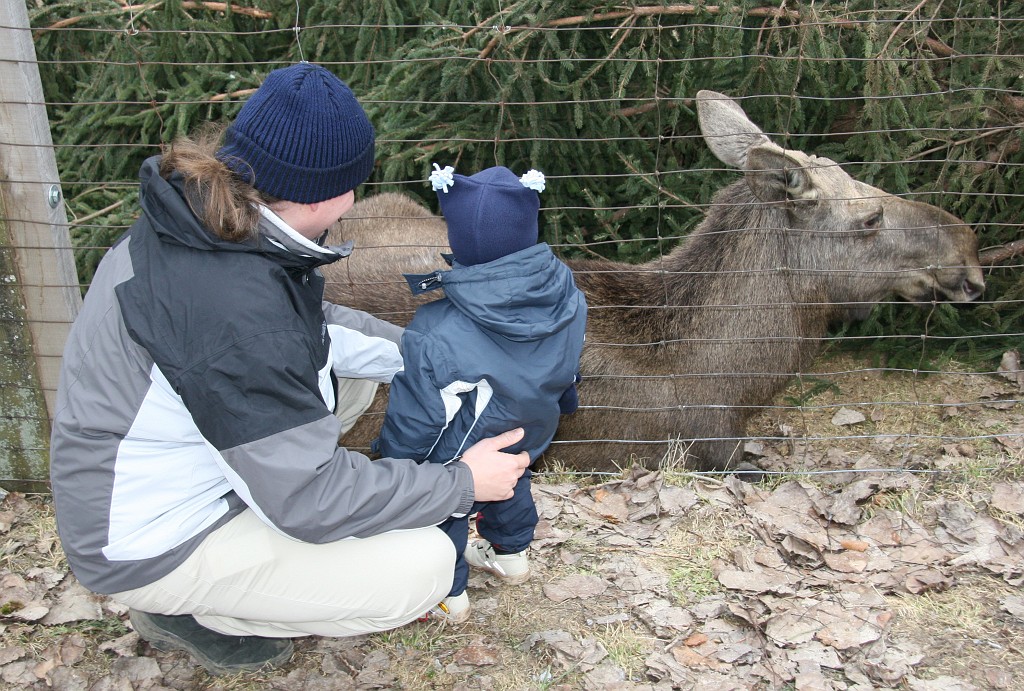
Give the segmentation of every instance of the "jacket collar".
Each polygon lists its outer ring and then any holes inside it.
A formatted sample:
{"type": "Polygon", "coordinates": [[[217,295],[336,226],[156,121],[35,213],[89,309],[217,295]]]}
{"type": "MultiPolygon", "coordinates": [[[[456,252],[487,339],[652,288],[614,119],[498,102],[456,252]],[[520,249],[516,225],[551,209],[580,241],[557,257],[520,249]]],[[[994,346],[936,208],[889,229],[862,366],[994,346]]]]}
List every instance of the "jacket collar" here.
{"type": "Polygon", "coordinates": [[[326,229],[316,241],[310,240],[291,227],[272,210],[266,206],[260,205],[259,210],[261,214],[260,232],[267,241],[284,250],[296,256],[310,259],[320,265],[331,263],[351,254],[354,244],[350,241],[338,246],[325,246],[321,243],[325,241],[327,234],[326,229]]]}
{"type": "Polygon", "coordinates": [[[223,240],[205,228],[187,201],[184,180],[178,172],[165,179],[159,173],[160,156],[155,156],[145,161],[140,172],[141,186],[140,200],[144,213],[157,236],[164,242],[186,246],[201,251],[254,253],[264,255],[288,269],[309,270],[341,259],[351,253],[351,244],[334,247],[322,247],[326,232],[317,243],[304,238],[268,209],[261,208],[261,219],[255,236],[242,242],[223,240]]]}

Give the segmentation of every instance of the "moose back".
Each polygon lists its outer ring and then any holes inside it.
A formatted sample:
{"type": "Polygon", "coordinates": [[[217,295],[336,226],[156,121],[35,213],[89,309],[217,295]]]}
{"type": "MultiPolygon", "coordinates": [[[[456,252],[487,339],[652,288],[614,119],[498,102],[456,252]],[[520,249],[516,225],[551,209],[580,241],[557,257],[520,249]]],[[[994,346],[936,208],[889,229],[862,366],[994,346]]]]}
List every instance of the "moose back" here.
{"type": "MultiPolygon", "coordinates": [[[[701,225],[665,257],[640,265],[594,260],[568,261],[589,303],[587,335],[581,363],[580,410],[562,418],[555,440],[544,457],[581,470],[611,470],[634,461],[655,467],[669,451],[685,449],[688,463],[696,468],[757,472],[741,458],[748,420],[777,396],[794,374],[808,369],[831,325],[865,318],[875,304],[895,297],[925,305],[937,300],[964,302],[975,300],[985,288],[974,233],[963,221],[929,204],[902,199],[851,178],[835,161],[776,146],[746,115],[738,104],[720,93],[702,91],[697,94],[698,121],[707,146],[724,163],[744,171],[742,178],[717,192],[701,225]]],[[[326,299],[367,311],[391,321],[406,324],[417,304],[401,275],[445,268],[438,254],[447,249],[444,221],[404,195],[386,193],[359,202],[332,230],[328,242],[355,241],[352,257],[326,267],[326,299]]],[[[341,442],[352,448],[365,448],[378,432],[384,403],[380,399],[341,442]]]]}

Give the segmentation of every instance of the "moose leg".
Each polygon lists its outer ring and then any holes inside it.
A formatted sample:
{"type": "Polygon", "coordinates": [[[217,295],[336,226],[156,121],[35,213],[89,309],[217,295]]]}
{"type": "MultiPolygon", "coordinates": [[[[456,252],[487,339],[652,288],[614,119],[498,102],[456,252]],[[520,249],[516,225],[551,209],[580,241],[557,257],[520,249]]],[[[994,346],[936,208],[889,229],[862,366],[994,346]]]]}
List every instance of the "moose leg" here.
{"type": "Polygon", "coordinates": [[[744,453],[742,440],[735,439],[715,440],[695,441],[690,444],[687,454],[687,463],[702,470],[725,472],[735,474],[739,480],[751,483],[761,482],[765,478],[763,470],[755,464],[743,460],[744,453]]]}
{"type": "Polygon", "coordinates": [[[387,403],[387,395],[389,387],[385,385],[378,385],[372,403],[363,412],[348,431],[343,431],[338,444],[351,450],[366,454],[370,453],[370,444],[379,434],[382,425],[387,403]]]}
{"type": "Polygon", "coordinates": [[[699,410],[689,410],[691,414],[686,421],[690,430],[704,432],[700,437],[694,437],[687,450],[687,464],[702,470],[734,473],[741,480],[752,483],[762,481],[764,477],[762,469],[751,463],[743,460],[747,421],[747,416],[737,409],[712,407],[699,410]]]}

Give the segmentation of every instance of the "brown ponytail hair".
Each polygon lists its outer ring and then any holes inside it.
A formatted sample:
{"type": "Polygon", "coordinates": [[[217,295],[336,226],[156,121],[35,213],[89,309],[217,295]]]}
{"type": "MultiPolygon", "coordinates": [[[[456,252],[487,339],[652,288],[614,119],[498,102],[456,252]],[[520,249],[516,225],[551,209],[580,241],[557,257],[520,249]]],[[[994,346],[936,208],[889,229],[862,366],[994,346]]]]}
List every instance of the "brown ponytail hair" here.
{"type": "Polygon", "coordinates": [[[160,166],[160,174],[167,179],[175,172],[181,173],[185,180],[186,198],[193,211],[210,231],[223,240],[241,242],[253,236],[260,219],[257,203],[268,207],[278,201],[258,191],[230,169],[216,157],[226,126],[222,124],[208,124],[191,137],[179,137],[164,151],[160,166]]]}

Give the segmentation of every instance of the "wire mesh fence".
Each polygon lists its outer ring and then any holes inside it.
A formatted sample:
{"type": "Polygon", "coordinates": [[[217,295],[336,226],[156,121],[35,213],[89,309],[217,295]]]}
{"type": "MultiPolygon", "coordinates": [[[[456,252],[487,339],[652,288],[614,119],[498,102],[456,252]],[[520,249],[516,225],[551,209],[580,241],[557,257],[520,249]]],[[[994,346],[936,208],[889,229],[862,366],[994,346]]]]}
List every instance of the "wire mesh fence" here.
{"type": "MultiPolygon", "coordinates": [[[[572,263],[592,303],[579,418],[567,419],[550,453],[554,467],[592,471],[645,459],[677,461],[702,442],[724,444],[750,462],[777,473],[850,471],[879,467],[943,473],[944,457],[975,458],[980,469],[1004,468],[1022,459],[1021,373],[1015,353],[1024,331],[1021,229],[1024,122],[1022,3],[850,2],[794,9],[749,1],[715,5],[515,2],[339,3],[299,0],[231,3],[79,1],[28,5],[29,26],[1,27],[6,34],[31,34],[51,131],[81,290],[85,293],[99,259],[139,213],[137,171],[143,160],[206,122],[227,122],[270,70],[303,59],[329,67],[353,87],[377,127],[377,166],[360,197],[398,191],[434,213],[438,208],[425,178],[435,162],[468,174],[499,163],[519,172],[536,167],[548,176],[541,217],[542,237],[572,263]],[[740,217],[750,199],[714,195],[747,176],[714,154],[715,141],[701,131],[696,95],[703,88],[726,94],[779,147],[808,154],[830,180],[848,175],[872,188],[844,185],[816,193],[830,213],[863,208],[883,190],[895,200],[934,205],[974,228],[986,292],[959,305],[933,286],[912,305],[892,285],[915,274],[970,266],[937,255],[918,223],[887,222],[902,239],[882,253],[903,263],[859,259],[852,249],[871,241],[837,225],[809,229],[708,220],[740,217]],[[725,262],[740,240],[771,230],[794,254],[768,257],[751,246],[725,262]],[[674,261],[698,228],[720,254],[698,266],[674,261]],[[888,287],[868,299],[830,289],[847,282],[888,287]],[[796,249],[831,243],[832,259],[797,258],[796,249]],[[806,328],[810,315],[841,314],[822,331],[806,328]],[[750,399],[770,381],[770,400],[750,399]],[[908,250],[923,239],[931,248],[908,250]]],[[[5,235],[2,369],[4,487],[44,483],[48,407],[38,390],[22,305],[41,286],[14,261],[21,248],[5,235]]],[[[381,212],[350,261],[328,276],[331,296],[400,322],[411,315],[394,243],[382,240],[384,226],[398,226],[404,253],[430,261],[444,242],[413,233],[419,222],[404,212],[381,212]]],[[[21,220],[0,212],[4,228],[21,220]]]]}

